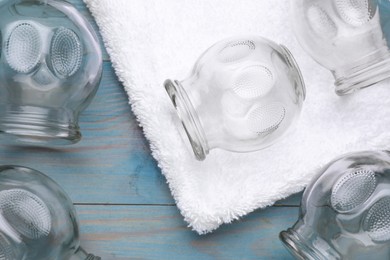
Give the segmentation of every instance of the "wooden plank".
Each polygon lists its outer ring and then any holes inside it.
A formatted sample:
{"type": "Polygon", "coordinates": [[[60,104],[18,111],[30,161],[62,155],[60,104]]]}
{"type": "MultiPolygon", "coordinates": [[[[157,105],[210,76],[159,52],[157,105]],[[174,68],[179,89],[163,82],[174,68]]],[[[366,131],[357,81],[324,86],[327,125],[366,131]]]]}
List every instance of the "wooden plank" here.
{"type": "Polygon", "coordinates": [[[161,174],[154,160],[150,154],[149,146],[131,111],[127,97],[122,87],[118,82],[109,62],[104,62],[104,74],[101,85],[96,97],[90,106],[80,118],[80,124],[84,138],[79,144],[51,149],[45,148],[0,145],[0,164],[11,164],[28,166],[44,172],[56,180],[70,195],[74,202],[81,203],[158,204],[172,204],[173,202],[164,178],[161,174]]]}
{"type": "Polygon", "coordinates": [[[159,206],[77,206],[81,228],[81,245],[90,252],[101,256],[105,259],[241,259],[292,259],[284,248],[278,238],[279,232],[293,225],[298,216],[298,209],[294,207],[278,208],[272,208],[262,211],[257,211],[240,221],[236,221],[231,225],[226,225],[209,235],[200,236],[189,230],[175,207],[159,206]]]}

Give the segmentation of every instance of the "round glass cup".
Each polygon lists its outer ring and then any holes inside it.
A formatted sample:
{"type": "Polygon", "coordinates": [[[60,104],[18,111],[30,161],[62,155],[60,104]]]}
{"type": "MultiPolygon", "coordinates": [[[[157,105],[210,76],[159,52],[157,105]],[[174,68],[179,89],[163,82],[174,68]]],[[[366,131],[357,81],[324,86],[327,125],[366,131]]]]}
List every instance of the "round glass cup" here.
{"type": "Polygon", "coordinates": [[[390,259],[390,154],[386,151],[368,151],[348,154],[336,159],[322,169],[307,187],[302,197],[299,218],[295,225],[287,230],[280,233],[280,238],[288,250],[298,259],[390,259]]]}
{"type": "Polygon", "coordinates": [[[0,136],[12,143],[19,142],[37,145],[60,145],[77,143],[81,138],[81,134],[78,122],[79,114],[89,105],[97,90],[102,74],[102,55],[97,36],[89,22],[68,2],[56,0],[7,0],[0,3],[0,136]]]}
{"type": "Polygon", "coordinates": [[[390,77],[390,1],[386,0],[291,0],[292,20],[297,38],[305,50],[320,64],[331,71],[335,79],[336,94],[341,95],[349,94],[362,88],[368,87],[390,77]]]}
{"type": "Polygon", "coordinates": [[[300,71],[293,57],[287,48],[264,38],[256,36],[244,36],[231,38],[218,42],[203,53],[196,63],[189,77],[181,81],[175,80],[166,80],[164,86],[181,120],[191,144],[195,157],[199,160],[204,160],[211,149],[218,148],[236,152],[250,152],[266,148],[282,137],[299,116],[305,96],[305,87],[300,71]]]}
{"type": "Polygon", "coordinates": [[[19,166],[0,166],[0,253],[1,259],[10,260],[20,259],[29,260],[50,260],[54,259],[73,260],[100,260],[101,258],[87,253],[80,247],[78,223],[75,209],[71,201],[62,188],[50,178],[43,174],[35,170],[19,166]]]}

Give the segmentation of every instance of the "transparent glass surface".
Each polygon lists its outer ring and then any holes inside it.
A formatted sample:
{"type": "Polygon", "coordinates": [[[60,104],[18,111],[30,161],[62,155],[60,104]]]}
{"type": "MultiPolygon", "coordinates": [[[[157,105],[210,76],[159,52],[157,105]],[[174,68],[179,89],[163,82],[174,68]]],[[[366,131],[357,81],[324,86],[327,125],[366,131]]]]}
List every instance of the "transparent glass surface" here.
{"type": "Polygon", "coordinates": [[[76,260],[99,260],[100,258],[86,253],[79,245],[79,233],[76,213],[72,203],[63,190],[52,180],[40,172],[31,169],[18,166],[0,166],[0,259],[5,260],[65,260],[69,259],[76,260]]]}
{"type": "Polygon", "coordinates": [[[237,152],[247,152],[262,149],[270,145],[280,138],[295,121],[300,113],[305,95],[305,87],[298,67],[289,51],[284,47],[258,36],[230,38],[217,43],[208,49],[197,61],[189,77],[181,81],[173,80],[167,80],[164,85],[181,119],[197,159],[204,160],[210,149],[219,148],[237,152]]]}
{"type": "Polygon", "coordinates": [[[78,124],[79,113],[84,110],[96,93],[102,73],[102,56],[96,35],[91,26],[72,5],[64,1],[52,0],[2,0],[0,6],[0,136],[11,142],[24,142],[40,145],[59,145],[76,143],[80,140],[81,136],[78,124]]]}
{"type": "Polygon", "coordinates": [[[354,260],[358,259],[365,260],[369,259],[382,260],[390,259],[390,153],[382,150],[377,152],[359,152],[346,155],[335,160],[325,167],[320,173],[308,186],[305,191],[302,199],[299,218],[296,224],[286,231],[281,232],[280,238],[292,254],[298,259],[346,259],[354,260]]]}
{"type": "Polygon", "coordinates": [[[390,77],[390,0],[290,0],[292,9],[292,19],[297,38],[306,51],[319,63],[331,71],[335,77],[336,93],[340,95],[351,93],[359,89],[370,86],[378,82],[390,77]]]}

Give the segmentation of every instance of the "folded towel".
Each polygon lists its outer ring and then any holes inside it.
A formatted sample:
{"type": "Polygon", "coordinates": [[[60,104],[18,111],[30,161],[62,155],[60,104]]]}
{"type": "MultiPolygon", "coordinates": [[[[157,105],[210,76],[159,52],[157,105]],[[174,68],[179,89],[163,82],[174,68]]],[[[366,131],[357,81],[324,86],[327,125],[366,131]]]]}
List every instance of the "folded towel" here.
{"type": "Polygon", "coordinates": [[[381,83],[350,96],[338,97],[334,92],[333,79],[330,73],[318,65],[302,51],[293,36],[289,14],[289,0],[248,0],[244,1],[222,0],[166,0],[162,1],[144,0],[85,0],[97,21],[116,72],[126,89],[134,112],[143,128],[146,137],[150,142],[152,152],[168,182],[179,209],[191,228],[201,234],[212,231],[222,224],[230,222],[243,216],[256,209],[272,205],[276,201],[302,190],[319,168],[338,155],[351,151],[390,148],[390,92],[389,81],[381,83]],[[280,142],[263,151],[241,154],[218,150],[212,150],[204,162],[196,161],[180,136],[180,124],[163,86],[165,78],[182,79],[187,76],[199,55],[213,43],[227,37],[245,34],[254,34],[264,36],[289,47],[300,65],[307,85],[307,95],[301,118],[295,130],[280,142]]]}

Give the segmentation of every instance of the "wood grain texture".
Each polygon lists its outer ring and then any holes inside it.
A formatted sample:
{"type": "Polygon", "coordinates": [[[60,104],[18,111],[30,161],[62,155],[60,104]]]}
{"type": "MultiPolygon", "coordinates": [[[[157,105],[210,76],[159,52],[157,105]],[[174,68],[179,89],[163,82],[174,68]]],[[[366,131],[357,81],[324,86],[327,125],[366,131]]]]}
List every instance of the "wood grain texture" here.
{"type": "Polygon", "coordinates": [[[54,149],[30,147],[7,146],[3,145],[0,150],[0,163],[22,165],[34,168],[47,174],[63,186],[75,203],[140,204],[172,204],[173,202],[164,179],[151,156],[147,143],[132,113],[125,93],[122,87],[118,82],[109,62],[104,63],[104,73],[101,85],[96,97],[90,106],[80,118],[80,125],[83,136],[82,141],[78,144],[54,149]]]}
{"type": "Polygon", "coordinates": [[[203,236],[198,236],[187,228],[175,207],[162,206],[78,206],[77,210],[80,217],[82,246],[91,252],[101,256],[105,259],[291,259],[289,254],[278,240],[279,231],[284,230],[296,220],[298,209],[294,207],[276,207],[263,211],[257,211],[242,220],[230,225],[225,225],[214,233],[203,236]]]}
{"type": "MultiPolygon", "coordinates": [[[[129,106],[127,96],[116,77],[106,52],[104,52],[104,71],[101,85],[94,100],[80,118],[80,124],[83,136],[82,141],[75,145],[53,149],[33,147],[9,146],[2,144],[0,135],[0,164],[11,164],[27,166],[42,171],[54,179],[64,188],[76,205],[80,220],[82,245],[88,250],[101,256],[105,259],[259,259],[290,259],[289,255],[278,240],[278,235],[280,231],[292,225],[298,217],[299,194],[277,203],[279,205],[263,210],[259,210],[230,225],[226,225],[212,234],[200,237],[187,228],[171,196],[165,180],[150,153],[149,146],[129,106]]],[[[70,0],[74,5],[95,25],[91,16],[81,0],[70,0]]]]}

